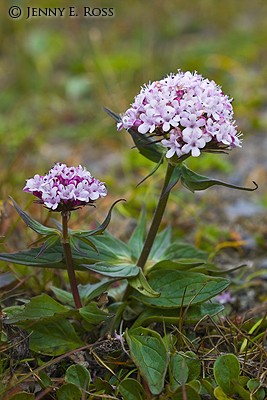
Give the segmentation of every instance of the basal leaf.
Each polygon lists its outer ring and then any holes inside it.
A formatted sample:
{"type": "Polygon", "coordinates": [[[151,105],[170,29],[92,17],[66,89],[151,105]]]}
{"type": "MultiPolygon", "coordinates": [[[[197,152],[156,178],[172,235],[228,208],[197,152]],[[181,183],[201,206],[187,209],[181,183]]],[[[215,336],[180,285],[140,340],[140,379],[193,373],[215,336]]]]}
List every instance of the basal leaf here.
{"type": "Polygon", "coordinates": [[[74,384],[72,383],[68,383],[64,384],[58,389],[56,393],[57,395],[57,400],[81,400],[82,397],[82,393],[81,389],[74,384]]]}
{"type": "Polygon", "coordinates": [[[178,324],[182,316],[184,324],[188,323],[189,324],[195,323],[206,316],[212,316],[216,315],[224,309],[223,305],[212,303],[201,303],[189,307],[186,312],[181,312],[180,308],[172,308],[146,307],[144,311],[140,314],[132,326],[135,328],[139,326],[147,326],[152,323],[157,322],[168,324],[178,324]]]}
{"type": "Polygon", "coordinates": [[[252,191],[257,190],[258,186],[254,181],[253,183],[255,187],[254,188],[250,188],[242,187],[231,184],[215,179],[200,175],[191,170],[187,167],[184,164],[181,169],[181,181],[184,186],[188,189],[193,192],[197,190],[204,190],[210,187],[215,185],[219,185],[223,186],[240,190],[248,191],[252,191]]]}
{"type": "Polygon", "coordinates": [[[178,263],[180,259],[192,259],[207,260],[208,258],[208,253],[202,250],[197,249],[196,247],[188,243],[178,241],[173,243],[168,247],[166,248],[164,253],[162,255],[161,260],[167,260],[178,261],[178,263]]]}
{"type": "Polygon", "coordinates": [[[57,235],[61,235],[61,231],[60,233],[57,229],[47,227],[43,225],[29,216],[28,214],[21,209],[12,197],[10,197],[16,210],[20,216],[26,224],[28,226],[32,229],[39,234],[44,235],[49,235],[53,234],[57,235]]]}
{"type": "Polygon", "coordinates": [[[171,354],[170,359],[169,367],[170,383],[170,387],[172,392],[174,392],[179,386],[183,385],[187,382],[189,371],[189,369],[186,363],[185,357],[184,357],[180,354],[171,354]]]}
{"type": "Polygon", "coordinates": [[[98,262],[94,264],[82,264],[82,267],[106,276],[120,278],[128,278],[137,276],[139,272],[139,268],[136,265],[132,264],[114,264],[116,265],[106,263],[98,262]]]}
{"type": "Polygon", "coordinates": [[[55,321],[51,322],[48,320],[40,321],[34,325],[33,329],[31,329],[30,342],[30,349],[38,353],[46,355],[55,356],[60,355],[80,347],[85,344],[79,339],[71,323],[66,319],[59,318],[55,321]]]}
{"type": "Polygon", "coordinates": [[[170,246],[171,242],[171,229],[172,228],[168,227],[167,228],[160,232],[156,237],[150,252],[149,259],[151,259],[155,261],[161,260],[163,255],[168,247],[170,246]]]}
{"type": "Polygon", "coordinates": [[[172,396],[172,400],[183,400],[186,398],[186,400],[201,400],[201,398],[199,394],[188,384],[187,384],[183,386],[185,387],[180,386],[172,396]],[[186,394],[186,397],[185,396],[186,394]]]}
{"type": "Polygon", "coordinates": [[[146,278],[141,268],[137,268],[139,269],[139,271],[138,275],[133,278],[128,279],[128,281],[129,285],[135,289],[137,291],[144,296],[149,297],[159,297],[160,295],[160,293],[156,291],[151,287],[146,278]]]}
{"type": "Polygon", "coordinates": [[[239,362],[237,358],[234,354],[223,354],[216,359],[213,369],[214,375],[216,382],[227,395],[231,395],[234,394],[234,386],[233,381],[238,379],[240,372],[240,366],[239,362]]]}
{"type": "Polygon", "coordinates": [[[160,394],[164,387],[164,382],[168,364],[168,354],[164,343],[161,337],[157,332],[144,328],[137,328],[126,331],[126,339],[129,346],[131,357],[138,368],[140,373],[147,382],[150,390],[153,395],[157,395],[160,394]]]}
{"type": "Polygon", "coordinates": [[[119,391],[123,397],[124,400],[144,400],[145,398],[145,392],[142,386],[137,380],[130,378],[124,378],[120,383],[118,387],[119,391]]]}
{"type": "Polygon", "coordinates": [[[112,279],[106,278],[96,283],[92,283],[84,285],[80,285],[78,286],[81,298],[83,299],[84,303],[85,303],[95,298],[107,290],[112,283],[116,281],[116,279],[112,279]]]}
{"type": "Polygon", "coordinates": [[[7,321],[10,323],[24,322],[27,320],[39,320],[45,318],[54,316],[56,314],[66,314],[70,309],[70,308],[62,305],[46,294],[41,294],[41,295],[34,297],[23,307],[22,311],[19,312],[7,321]]]}
{"type": "Polygon", "coordinates": [[[167,268],[168,270],[173,269],[183,271],[187,271],[191,270],[191,269],[204,264],[204,260],[196,259],[180,259],[179,262],[174,262],[170,260],[166,260],[160,261],[157,263],[153,265],[148,265],[146,269],[146,271],[166,270],[167,268]]]}
{"type": "Polygon", "coordinates": [[[96,325],[102,322],[108,318],[109,316],[106,312],[98,308],[96,303],[92,302],[86,306],[79,309],[79,312],[82,317],[88,322],[93,325],[96,325]]]}
{"type": "Polygon", "coordinates": [[[89,385],[91,381],[91,377],[90,373],[87,368],[80,364],[75,364],[77,365],[72,365],[66,370],[65,379],[66,383],[71,383],[75,385],[79,388],[83,390],[87,390],[89,385]]]}
{"type": "Polygon", "coordinates": [[[171,270],[161,270],[157,271],[152,271],[148,276],[148,283],[155,291],[160,293],[160,297],[157,298],[147,297],[140,293],[136,292],[132,296],[146,304],[153,306],[165,308],[172,308],[201,303],[215,296],[222,291],[229,285],[229,281],[223,278],[211,277],[200,273],[171,270]]]}
{"type": "Polygon", "coordinates": [[[217,400],[236,400],[232,397],[229,397],[229,396],[225,394],[221,387],[216,387],[213,394],[217,400]]]}

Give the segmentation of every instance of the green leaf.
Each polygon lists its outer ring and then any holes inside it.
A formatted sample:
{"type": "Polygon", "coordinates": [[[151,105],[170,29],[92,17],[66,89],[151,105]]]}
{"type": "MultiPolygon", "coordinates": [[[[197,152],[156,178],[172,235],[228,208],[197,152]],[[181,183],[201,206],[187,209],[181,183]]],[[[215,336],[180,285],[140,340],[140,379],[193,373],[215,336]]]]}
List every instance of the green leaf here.
{"type": "Polygon", "coordinates": [[[97,307],[97,304],[92,302],[86,306],[79,309],[79,312],[82,317],[88,322],[93,325],[96,325],[102,322],[108,318],[109,318],[109,314],[102,310],[97,307]]]}
{"type": "Polygon", "coordinates": [[[16,393],[16,394],[10,397],[7,398],[10,400],[34,400],[35,398],[34,394],[33,394],[26,392],[19,392],[21,393],[16,393]]]}
{"type": "Polygon", "coordinates": [[[170,246],[171,242],[171,229],[172,228],[168,227],[167,228],[160,232],[156,237],[150,252],[149,259],[150,260],[158,261],[162,259],[162,255],[166,252],[166,249],[170,246]]]}
{"type": "Polygon", "coordinates": [[[112,211],[115,206],[118,202],[125,201],[127,200],[123,199],[120,199],[116,201],[112,204],[112,205],[103,223],[95,229],[93,230],[87,231],[83,230],[77,231],[70,231],[70,236],[74,236],[78,238],[88,238],[89,236],[98,235],[102,234],[109,224],[110,223],[112,211]]]}
{"type": "Polygon", "coordinates": [[[231,397],[229,397],[229,396],[225,394],[221,387],[216,387],[214,390],[214,395],[217,400],[235,400],[231,397]]]}
{"type": "Polygon", "coordinates": [[[215,296],[222,291],[229,285],[229,281],[227,279],[216,277],[211,277],[200,273],[170,270],[160,270],[158,271],[152,271],[148,276],[148,282],[153,290],[160,293],[160,297],[157,298],[147,297],[140,293],[134,293],[133,297],[146,304],[153,306],[165,308],[176,308],[184,305],[201,303],[215,296]]]}
{"type": "Polygon", "coordinates": [[[184,400],[186,397],[186,400],[201,400],[201,398],[199,394],[188,384],[187,384],[183,387],[179,387],[176,391],[172,396],[172,400],[184,400]],[[185,398],[184,394],[185,392],[186,396],[185,398]]]}
{"type": "Polygon", "coordinates": [[[197,249],[196,247],[188,243],[181,242],[172,243],[172,244],[166,248],[162,255],[162,260],[167,260],[176,261],[180,262],[181,259],[186,259],[207,260],[208,258],[208,253],[202,250],[197,249]]]}
{"type": "MultiPolygon", "coordinates": [[[[158,322],[169,324],[178,324],[181,318],[180,308],[171,309],[150,307],[146,307],[146,308],[138,317],[132,326],[135,328],[139,326],[146,326],[151,323],[158,322]]],[[[220,304],[208,303],[202,303],[196,305],[190,306],[186,313],[182,312],[183,323],[189,323],[187,324],[195,323],[206,316],[212,316],[216,315],[224,309],[224,306],[220,304]]]]}
{"type": "MultiPolygon", "coordinates": [[[[151,271],[171,269],[183,271],[189,271],[192,269],[204,264],[205,262],[204,260],[196,259],[180,259],[179,262],[174,262],[170,260],[166,260],[160,261],[153,265],[152,266],[148,265],[145,270],[147,271],[145,272],[151,271]]],[[[206,270],[206,266],[205,265],[204,270],[206,270]]]]}
{"type": "MultiPolygon", "coordinates": [[[[131,260],[131,255],[129,250],[126,244],[120,240],[116,238],[107,231],[105,231],[101,237],[95,236],[90,237],[90,239],[98,250],[98,253],[92,249],[89,245],[83,242],[79,241],[79,246],[78,244],[79,252],[75,248],[73,251],[73,258],[79,261],[84,263],[106,261],[109,263],[118,261],[131,260]]],[[[78,240],[75,237],[74,240],[78,240]]]]}
{"type": "MultiPolygon", "coordinates": [[[[189,383],[199,378],[200,377],[201,369],[201,362],[198,358],[195,353],[191,351],[188,351],[184,353],[183,352],[179,352],[184,356],[186,363],[186,364],[188,367],[188,381],[189,383]]],[[[199,321],[201,318],[200,316],[199,321]]]]}
{"type": "Polygon", "coordinates": [[[250,391],[251,392],[252,392],[256,400],[264,400],[265,398],[265,390],[262,386],[261,388],[261,382],[257,379],[249,379],[247,383],[247,386],[250,391]]]}
{"type": "Polygon", "coordinates": [[[237,380],[240,374],[240,366],[239,362],[237,358],[234,354],[224,354],[219,356],[215,362],[213,369],[214,375],[216,382],[221,388],[225,394],[230,395],[234,394],[234,387],[233,380],[237,380]]]}
{"type": "Polygon", "coordinates": [[[137,188],[139,186],[152,176],[159,168],[163,162],[165,157],[165,154],[162,154],[162,156],[160,160],[150,173],[137,184],[137,188]]]}
{"type": "Polygon", "coordinates": [[[58,318],[57,320],[52,322],[48,320],[39,321],[31,328],[30,343],[30,349],[38,353],[51,356],[55,356],[60,355],[80,347],[84,344],[79,338],[70,322],[66,319],[58,318]]]}
{"type": "Polygon", "coordinates": [[[98,262],[94,264],[82,264],[82,267],[98,273],[102,275],[119,278],[127,278],[134,277],[139,274],[139,269],[136,265],[132,264],[120,264],[114,265],[106,263],[98,262]]]}
{"type": "Polygon", "coordinates": [[[134,379],[130,378],[126,378],[121,382],[120,383],[118,389],[121,394],[122,395],[124,400],[144,400],[145,398],[145,392],[142,386],[139,382],[134,379]]]}
{"type": "Polygon", "coordinates": [[[36,255],[37,259],[39,257],[50,248],[55,245],[58,241],[58,235],[53,235],[51,236],[47,236],[47,238],[43,244],[42,245],[37,256],[36,255]]]}
{"type": "Polygon", "coordinates": [[[129,285],[135,289],[137,291],[143,296],[150,297],[159,297],[160,293],[156,291],[151,287],[146,278],[141,268],[138,267],[139,271],[139,273],[136,277],[132,278],[129,278],[128,281],[129,285]]]}
{"type": "Polygon", "coordinates": [[[170,362],[169,366],[170,368],[169,372],[170,378],[170,387],[173,392],[180,386],[185,384],[187,382],[189,370],[184,357],[180,354],[172,354],[170,357],[170,362]]]}
{"type": "Polygon", "coordinates": [[[91,381],[91,377],[90,373],[87,368],[80,364],[75,364],[77,365],[71,365],[67,370],[65,376],[65,380],[67,383],[71,383],[75,385],[79,388],[83,390],[87,390],[91,381]]]}
{"type": "MultiPolygon", "coordinates": [[[[139,132],[132,129],[128,129],[129,134],[130,133],[135,144],[141,154],[148,159],[156,163],[159,163],[162,157],[163,151],[163,149],[158,145],[154,143],[154,140],[150,138],[146,135],[139,133],[139,132]]],[[[113,112],[107,108],[103,108],[117,123],[121,121],[121,118],[113,112]]]]}
{"type": "Polygon", "coordinates": [[[27,249],[29,250],[23,250],[16,253],[0,253],[0,260],[13,263],[22,265],[26,265],[34,267],[56,268],[60,268],[62,269],[67,268],[63,262],[63,258],[62,247],[59,241],[49,248],[49,252],[40,255],[40,251],[42,250],[42,246],[37,248],[27,249]]]}
{"type": "Polygon", "coordinates": [[[106,278],[96,283],[91,283],[84,285],[78,285],[79,292],[82,300],[83,300],[83,304],[95,298],[107,290],[112,283],[116,281],[116,279],[112,279],[106,278]]]}
{"type": "Polygon", "coordinates": [[[193,192],[197,190],[204,190],[214,185],[219,185],[223,186],[240,190],[248,191],[252,191],[257,190],[258,186],[253,180],[253,184],[256,186],[253,188],[247,188],[238,186],[231,184],[215,179],[200,175],[191,170],[187,167],[184,165],[182,165],[181,170],[181,181],[184,186],[188,189],[193,192]]]}
{"type": "Polygon", "coordinates": [[[27,226],[28,226],[37,233],[43,235],[57,235],[57,236],[61,235],[61,232],[56,229],[47,227],[41,224],[37,221],[32,218],[25,212],[21,209],[12,197],[10,197],[16,210],[27,226]]]}
{"type": "Polygon", "coordinates": [[[66,383],[59,388],[56,393],[57,397],[57,400],[81,400],[82,394],[81,390],[75,385],[71,383],[66,383]]]}
{"type": "Polygon", "coordinates": [[[131,357],[138,368],[140,373],[147,382],[150,390],[153,395],[160,394],[164,387],[164,382],[168,364],[168,354],[164,343],[161,337],[157,332],[144,328],[137,328],[126,331],[126,339],[129,346],[131,357]]]}
{"type": "Polygon", "coordinates": [[[42,294],[33,298],[32,298],[30,302],[23,306],[23,309],[8,320],[8,323],[23,322],[29,320],[39,320],[45,318],[54,316],[56,314],[68,313],[70,309],[67,307],[62,305],[46,294],[42,294]]]}
{"type": "Polygon", "coordinates": [[[181,177],[182,173],[182,164],[177,164],[174,168],[174,169],[172,173],[170,181],[165,191],[162,195],[162,197],[166,196],[179,181],[181,177]]]}
{"type": "Polygon", "coordinates": [[[129,240],[128,245],[134,260],[137,260],[142,250],[146,233],[146,214],[144,209],[143,208],[140,218],[136,227],[129,240]]]}
{"type": "MultiPolygon", "coordinates": [[[[84,285],[78,285],[79,294],[83,304],[87,303],[91,300],[97,297],[108,289],[111,284],[117,279],[111,279],[107,278],[95,283],[91,283],[84,285]]],[[[63,303],[71,304],[73,307],[74,303],[72,294],[68,291],[63,290],[59,288],[52,286],[50,288],[53,292],[58,300],[63,303]]]]}

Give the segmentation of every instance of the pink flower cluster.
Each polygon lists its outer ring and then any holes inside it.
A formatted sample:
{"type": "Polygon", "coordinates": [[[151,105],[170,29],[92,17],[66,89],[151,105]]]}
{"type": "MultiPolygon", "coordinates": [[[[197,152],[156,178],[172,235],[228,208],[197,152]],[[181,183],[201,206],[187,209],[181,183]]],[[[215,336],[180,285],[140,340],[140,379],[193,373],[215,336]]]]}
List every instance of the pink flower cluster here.
{"type": "Polygon", "coordinates": [[[205,79],[195,72],[194,74],[188,71],[184,73],[178,70],[178,74],[171,74],[162,80],[153,82],[142,87],[140,93],[136,96],[132,105],[121,117],[121,122],[117,124],[118,130],[131,128],[144,135],[162,137],[161,144],[169,150],[165,153],[167,158],[192,154],[195,158],[200,155],[200,151],[206,147],[212,149],[220,147],[227,148],[242,146],[233,118],[233,110],[230,99],[222,92],[221,88],[212,81],[205,79]]]}
{"type": "Polygon", "coordinates": [[[47,175],[41,176],[37,174],[34,177],[27,180],[26,185],[23,190],[31,193],[40,199],[40,202],[50,209],[56,211],[69,211],[74,209],[77,207],[92,203],[99,198],[106,196],[107,192],[105,184],[96,179],[84,168],[80,165],[77,167],[68,167],[64,164],[58,162],[48,173],[47,175]]]}

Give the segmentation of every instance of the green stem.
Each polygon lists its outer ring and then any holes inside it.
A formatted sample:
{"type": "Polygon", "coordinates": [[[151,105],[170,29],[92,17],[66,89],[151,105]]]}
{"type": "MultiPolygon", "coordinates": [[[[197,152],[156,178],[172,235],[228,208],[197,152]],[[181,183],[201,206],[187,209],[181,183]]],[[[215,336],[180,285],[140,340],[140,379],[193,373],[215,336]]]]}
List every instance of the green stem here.
{"type": "Polygon", "coordinates": [[[72,293],[76,309],[77,308],[78,309],[82,307],[80,296],[78,291],[77,282],[74,269],[72,253],[71,248],[69,241],[68,228],[68,221],[70,214],[70,212],[62,211],[61,216],[62,214],[62,244],[64,252],[67,269],[71,288],[72,293]]]}
{"type": "Polygon", "coordinates": [[[161,193],[152,221],[151,225],[146,238],[143,248],[137,263],[138,266],[143,269],[145,265],[152,247],[162,219],[167,203],[169,195],[169,192],[165,193],[175,167],[168,163],[168,166],[166,172],[164,184],[161,193]]]}

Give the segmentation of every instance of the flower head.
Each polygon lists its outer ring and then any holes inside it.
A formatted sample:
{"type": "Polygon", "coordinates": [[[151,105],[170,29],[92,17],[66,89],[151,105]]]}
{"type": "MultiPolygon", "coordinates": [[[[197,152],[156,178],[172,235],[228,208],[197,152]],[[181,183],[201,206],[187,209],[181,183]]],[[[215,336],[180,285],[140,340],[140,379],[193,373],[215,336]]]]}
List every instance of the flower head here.
{"type": "Polygon", "coordinates": [[[99,198],[106,196],[107,192],[105,184],[96,179],[84,168],[80,165],[77,167],[68,167],[64,164],[58,162],[48,173],[47,175],[41,176],[36,174],[33,178],[28,179],[23,190],[31,193],[40,199],[40,203],[44,204],[48,208],[54,211],[69,211],[81,206],[92,203],[99,198]]]}
{"type": "Polygon", "coordinates": [[[171,74],[162,80],[153,82],[142,87],[140,92],[135,98],[130,108],[121,116],[121,120],[117,126],[118,130],[124,129],[132,129],[141,134],[161,138],[161,144],[167,148],[166,157],[190,155],[196,157],[200,155],[201,150],[208,149],[212,150],[229,148],[241,146],[241,141],[237,132],[233,115],[232,100],[222,92],[221,88],[213,82],[196,73],[178,71],[178,74],[171,74]]]}

